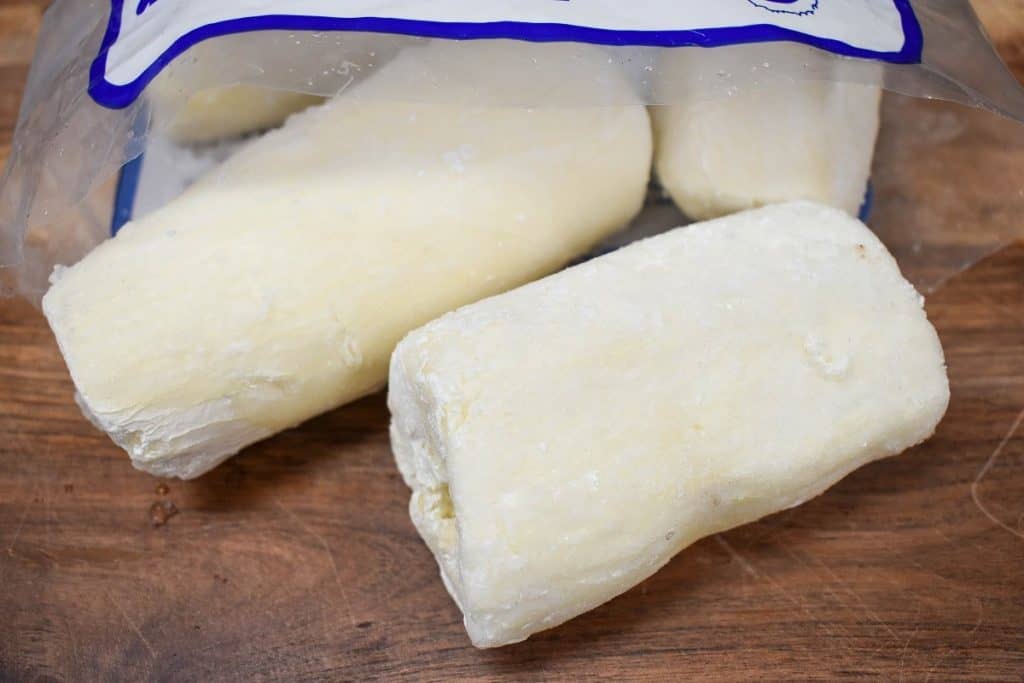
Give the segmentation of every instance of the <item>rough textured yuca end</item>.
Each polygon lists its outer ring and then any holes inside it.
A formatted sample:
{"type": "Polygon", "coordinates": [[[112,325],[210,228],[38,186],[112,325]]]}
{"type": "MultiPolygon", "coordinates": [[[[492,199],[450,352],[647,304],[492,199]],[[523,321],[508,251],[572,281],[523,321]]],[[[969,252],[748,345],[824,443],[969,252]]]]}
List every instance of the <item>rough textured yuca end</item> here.
{"type": "Polygon", "coordinates": [[[681,549],[700,538],[806,501],[864,463],[898,453],[929,437],[946,409],[949,394],[941,345],[923,310],[923,302],[880,242],[866,227],[837,209],[794,202],[679,229],[441,317],[407,336],[393,355],[391,369],[392,444],[399,467],[412,490],[411,513],[416,526],[437,557],[446,586],[461,607],[471,640],[482,648],[516,642],[599,605],[651,575],[681,549]]]}

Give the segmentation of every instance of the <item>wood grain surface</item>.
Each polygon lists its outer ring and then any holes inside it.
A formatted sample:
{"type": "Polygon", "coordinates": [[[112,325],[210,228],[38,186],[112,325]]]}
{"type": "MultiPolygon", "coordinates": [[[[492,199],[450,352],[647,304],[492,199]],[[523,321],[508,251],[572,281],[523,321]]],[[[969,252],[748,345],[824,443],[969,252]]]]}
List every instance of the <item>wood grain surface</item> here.
{"type": "MultiPolygon", "coordinates": [[[[18,300],[0,300],[0,680],[652,680],[823,679],[869,677],[890,680],[1024,680],[1024,243],[1013,241],[1024,236],[1024,132],[1004,120],[955,106],[889,97],[875,172],[877,200],[871,224],[895,251],[908,275],[930,294],[927,307],[946,349],[952,386],[952,406],[934,439],[902,456],[868,466],[804,506],[697,543],[647,582],[589,614],[519,645],[489,652],[471,648],[431,557],[406,516],[408,495],[389,454],[383,397],[373,396],[257,445],[197,482],[163,482],[131,469],[126,456],[82,418],[72,399],[72,386],[47,326],[34,308],[18,300]]],[[[0,1],[0,153],[7,151],[43,2],[0,1]]],[[[1024,2],[991,0],[976,5],[1019,77],[1024,74],[1024,2]]]]}

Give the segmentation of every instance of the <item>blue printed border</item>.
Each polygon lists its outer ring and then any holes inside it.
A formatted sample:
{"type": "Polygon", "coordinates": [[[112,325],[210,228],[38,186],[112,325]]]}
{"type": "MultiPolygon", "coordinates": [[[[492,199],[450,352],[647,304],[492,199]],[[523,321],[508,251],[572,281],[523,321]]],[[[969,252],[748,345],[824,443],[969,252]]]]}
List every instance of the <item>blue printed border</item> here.
{"type": "Polygon", "coordinates": [[[590,28],[564,24],[503,21],[482,23],[440,22],[373,17],[351,18],[268,15],[224,21],[202,26],[180,37],[137,78],[126,84],[114,84],[106,80],[107,53],[120,34],[123,0],[111,0],[111,15],[100,49],[90,68],[89,94],[101,105],[115,109],[125,108],[134,102],[148,84],[169,63],[192,46],[206,39],[231,34],[263,30],[374,32],[456,40],[494,39],[501,38],[537,42],[575,42],[611,46],[679,47],[687,46],[714,47],[734,44],[779,41],[799,42],[844,56],[896,63],[917,63],[922,60],[923,34],[910,0],[892,0],[900,14],[905,40],[903,48],[896,52],[866,50],[835,40],[822,38],[769,24],[699,30],[653,31],[624,31],[590,28]]]}
{"type": "Polygon", "coordinates": [[[120,170],[117,181],[110,227],[110,235],[115,237],[122,227],[133,219],[139,183],[145,154],[142,154],[127,162],[120,170]]]}

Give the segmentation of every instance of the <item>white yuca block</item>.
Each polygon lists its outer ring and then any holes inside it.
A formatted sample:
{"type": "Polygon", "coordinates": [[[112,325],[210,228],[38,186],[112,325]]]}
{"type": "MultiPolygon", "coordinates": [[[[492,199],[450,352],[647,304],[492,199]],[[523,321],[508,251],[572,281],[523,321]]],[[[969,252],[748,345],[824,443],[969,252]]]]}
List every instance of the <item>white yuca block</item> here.
{"type": "Polygon", "coordinates": [[[864,463],[898,453],[930,436],[946,408],[949,396],[942,349],[914,288],[902,277],[892,256],[868,229],[839,210],[802,202],[773,206],[673,231],[441,317],[404,338],[391,358],[389,399],[392,447],[403,476],[412,489],[411,518],[436,557],[446,586],[461,608],[472,643],[484,648],[517,642],[597,606],[642,581],[695,540],[807,501],[864,463]]]}
{"type": "Polygon", "coordinates": [[[674,79],[673,87],[685,96],[681,104],[651,107],[656,140],[655,169],[660,182],[683,212],[699,221],[769,204],[802,199],[825,203],[856,216],[864,198],[879,127],[880,89],[874,86],[829,81],[840,74],[815,74],[816,80],[801,80],[782,74],[799,74],[802,61],[815,56],[809,47],[782,43],[717,49],[688,49],[679,51],[660,65],[662,79],[674,79]]]}
{"type": "MultiPolygon", "coordinates": [[[[403,334],[451,309],[552,272],[627,222],[642,207],[651,156],[650,126],[645,107],[511,108],[411,104],[388,100],[385,96],[445,49],[444,43],[408,52],[344,96],[295,116],[282,128],[255,141],[169,205],[128,226],[73,267],[57,272],[42,305],[74,379],[83,410],[130,454],[136,467],[161,475],[196,477],[249,443],[383,387],[390,353],[403,334]]],[[[494,46],[487,58],[463,66],[496,91],[508,85],[497,73],[518,74],[519,52],[494,46]]],[[[577,82],[628,92],[624,81],[601,77],[607,61],[597,52],[577,67],[577,82]]]]}

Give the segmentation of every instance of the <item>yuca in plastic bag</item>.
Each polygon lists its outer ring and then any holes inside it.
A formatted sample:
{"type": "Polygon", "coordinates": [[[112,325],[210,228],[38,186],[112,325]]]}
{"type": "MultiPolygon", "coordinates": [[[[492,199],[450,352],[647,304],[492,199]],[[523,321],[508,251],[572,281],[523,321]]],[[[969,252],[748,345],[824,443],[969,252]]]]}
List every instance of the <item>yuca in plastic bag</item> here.
{"type": "MultiPolygon", "coordinates": [[[[967,3],[890,0],[664,0],[623,12],[617,3],[349,3],[329,11],[305,0],[113,1],[107,22],[91,3],[59,2],[48,12],[0,199],[0,263],[17,292],[41,302],[73,377],[81,410],[149,473],[198,477],[248,444],[389,384],[392,449],[411,494],[410,510],[477,647],[517,642],[592,608],[638,583],[696,539],[801,503],[863,464],[899,453],[931,436],[950,399],[943,350],[913,283],[927,288],[964,264],[943,259],[941,245],[991,192],[1020,193],[1019,184],[954,192],[956,169],[936,174],[944,144],[965,144],[965,119],[892,94],[943,98],[993,111],[968,140],[989,163],[1001,163],[1024,112],[1022,92],[988,45],[967,3]],[[853,216],[870,216],[874,184],[887,217],[877,236],[853,216]],[[637,238],[719,215],[605,255],[637,238]],[[885,153],[871,164],[878,135],[885,153]]],[[[996,215],[971,230],[980,253],[1014,236],[1017,222],[996,215]]]]}
{"type": "Polygon", "coordinates": [[[651,127],[641,105],[652,105],[658,142],[657,176],[686,213],[702,218],[778,201],[812,198],[857,214],[865,197],[879,87],[913,95],[954,99],[1019,118],[1024,110],[1020,90],[992,51],[966,3],[814,2],[653,3],[624,17],[614,4],[449,3],[395,8],[375,2],[352,3],[326,17],[297,0],[267,3],[114,2],[109,17],[92,4],[65,0],[48,11],[0,200],[0,264],[17,292],[38,299],[59,265],[46,309],[72,371],[85,411],[150,471],[194,477],[250,442],[381,386],[390,349],[403,333],[441,312],[557,269],[627,223],[639,207],[651,127]],[[184,187],[201,177],[186,193],[166,192],[141,210],[123,201],[132,178],[123,163],[146,152],[142,167],[154,168],[159,148],[182,149],[161,162],[173,170],[211,153],[201,142],[228,146],[229,161],[198,163],[209,172],[144,182],[135,194],[154,196],[154,186],[184,187]],[[123,220],[114,209],[138,218],[118,237],[89,255],[123,220]],[[308,318],[303,311],[316,301],[340,301],[308,318]],[[324,96],[333,100],[284,121],[324,96]],[[283,124],[282,130],[252,139],[259,129],[283,124]],[[404,314],[402,290],[418,295],[404,314]],[[447,272],[437,259],[459,253],[447,272]],[[946,40],[952,27],[960,32],[955,47],[946,40]]]}
{"type": "Polygon", "coordinates": [[[702,221],[742,210],[797,198],[820,201],[857,216],[864,202],[879,125],[880,87],[841,80],[842,61],[834,62],[830,80],[762,79],[747,67],[771,68],[772,64],[801,62],[813,48],[787,43],[747,45],[708,50],[679,50],[665,56],[658,75],[686,94],[678,104],[653,107],[651,113],[657,141],[655,167],[659,182],[687,216],[702,221]],[[718,74],[724,70],[734,75],[724,90],[718,74]]]}
{"type": "MultiPolygon", "coordinates": [[[[284,127],[250,143],[168,205],[131,224],[72,268],[57,272],[42,307],[60,342],[86,413],[130,453],[136,466],[159,475],[197,476],[249,443],[382,387],[391,349],[406,332],[451,309],[554,271],[628,222],[642,208],[651,158],[651,131],[643,105],[576,108],[521,108],[388,102],[376,97],[375,89],[409,82],[424,62],[440,68],[450,57],[447,43],[437,42],[408,50],[345,96],[296,115],[284,127]]],[[[590,58],[574,53],[579,69],[574,88],[628,88],[588,72],[604,59],[593,49],[590,58]]],[[[508,42],[490,56],[512,76],[523,57],[508,42]]]]}

